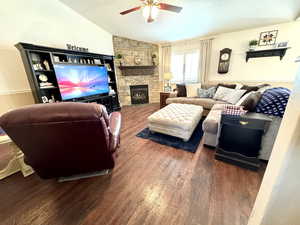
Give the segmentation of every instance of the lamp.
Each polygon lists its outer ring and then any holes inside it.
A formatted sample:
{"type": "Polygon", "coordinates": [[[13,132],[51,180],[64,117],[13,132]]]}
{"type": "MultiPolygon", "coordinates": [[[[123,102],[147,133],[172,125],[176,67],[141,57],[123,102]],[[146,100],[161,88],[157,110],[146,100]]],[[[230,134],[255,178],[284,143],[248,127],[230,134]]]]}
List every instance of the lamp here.
{"type": "Polygon", "coordinates": [[[158,15],[159,11],[159,10],[158,6],[154,5],[149,5],[151,4],[147,5],[143,8],[143,15],[147,22],[149,22],[149,23],[154,21],[154,19],[156,19],[158,15]]]}
{"type": "Polygon", "coordinates": [[[164,91],[166,92],[170,92],[172,89],[170,84],[170,80],[171,80],[173,76],[172,73],[168,72],[163,74],[163,78],[166,82],[167,81],[164,86],[164,91]]]}

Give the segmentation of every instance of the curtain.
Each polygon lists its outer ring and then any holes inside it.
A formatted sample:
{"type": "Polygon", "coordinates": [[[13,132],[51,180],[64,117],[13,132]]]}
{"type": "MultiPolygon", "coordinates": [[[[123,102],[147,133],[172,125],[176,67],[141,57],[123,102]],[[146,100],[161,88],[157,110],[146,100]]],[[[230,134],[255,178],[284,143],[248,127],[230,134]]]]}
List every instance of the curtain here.
{"type": "Polygon", "coordinates": [[[208,39],[206,40],[201,40],[200,43],[200,63],[199,61],[200,69],[200,80],[202,84],[206,84],[208,81],[209,72],[210,66],[211,57],[212,45],[212,39],[208,39]]]}
{"type": "Polygon", "coordinates": [[[189,40],[187,41],[182,41],[175,43],[172,44],[172,54],[185,54],[191,52],[199,51],[200,49],[200,45],[199,40],[189,40]]]}

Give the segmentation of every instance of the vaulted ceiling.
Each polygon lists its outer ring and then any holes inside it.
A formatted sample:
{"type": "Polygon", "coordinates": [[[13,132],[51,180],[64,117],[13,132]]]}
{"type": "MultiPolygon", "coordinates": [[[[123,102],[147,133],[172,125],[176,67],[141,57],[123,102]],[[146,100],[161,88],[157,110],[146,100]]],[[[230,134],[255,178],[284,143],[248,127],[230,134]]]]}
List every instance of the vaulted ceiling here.
{"type": "Polygon", "coordinates": [[[161,42],[187,39],[199,36],[204,36],[244,29],[286,22],[295,20],[300,13],[300,0],[161,0],[160,2],[181,6],[183,9],[180,14],[161,10],[155,22],[149,24],[144,21],[141,10],[124,16],[118,14],[122,11],[141,5],[141,0],[59,0],[89,20],[113,34],[139,40],[154,42],[161,42]]]}

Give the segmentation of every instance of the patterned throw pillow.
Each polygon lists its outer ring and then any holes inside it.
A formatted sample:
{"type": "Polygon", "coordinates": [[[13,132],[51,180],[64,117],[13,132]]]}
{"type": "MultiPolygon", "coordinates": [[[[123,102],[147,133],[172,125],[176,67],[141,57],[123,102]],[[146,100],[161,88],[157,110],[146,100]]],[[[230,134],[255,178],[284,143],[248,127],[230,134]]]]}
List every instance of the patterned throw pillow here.
{"type": "Polygon", "coordinates": [[[198,88],[198,97],[203,98],[213,98],[214,95],[217,89],[216,87],[212,87],[208,89],[204,89],[198,88]]]}

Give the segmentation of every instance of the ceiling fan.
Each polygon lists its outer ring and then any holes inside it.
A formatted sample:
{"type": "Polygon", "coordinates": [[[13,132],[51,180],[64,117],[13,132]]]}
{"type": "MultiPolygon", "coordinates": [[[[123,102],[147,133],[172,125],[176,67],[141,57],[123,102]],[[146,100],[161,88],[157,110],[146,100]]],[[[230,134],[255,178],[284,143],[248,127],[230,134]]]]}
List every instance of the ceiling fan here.
{"type": "Polygon", "coordinates": [[[143,5],[124,11],[119,14],[124,15],[142,9],[143,11],[143,15],[148,23],[150,23],[154,21],[154,20],[158,15],[159,10],[165,10],[178,13],[182,10],[182,7],[180,7],[164,3],[161,3],[157,0],[139,0],[143,2],[143,5]]]}

